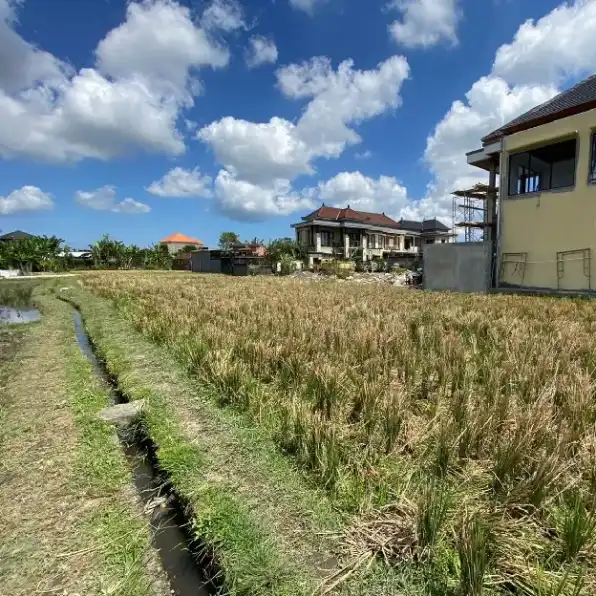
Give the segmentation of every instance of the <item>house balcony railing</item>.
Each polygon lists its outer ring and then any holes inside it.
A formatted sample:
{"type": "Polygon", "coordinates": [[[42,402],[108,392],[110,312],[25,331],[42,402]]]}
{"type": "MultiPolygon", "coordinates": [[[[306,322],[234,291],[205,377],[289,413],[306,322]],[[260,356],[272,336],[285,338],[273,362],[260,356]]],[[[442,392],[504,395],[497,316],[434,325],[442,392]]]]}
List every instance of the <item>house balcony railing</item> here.
{"type": "MultiPolygon", "coordinates": [[[[387,252],[401,254],[419,254],[421,251],[420,247],[415,246],[408,248],[398,248],[394,246],[378,247],[367,246],[366,250],[387,252]]],[[[328,253],[331,252],[335,254],[343,254],[345,249],[343,244],[334,243],[333,245],[329,246],[321,245],[321,250],[328,253]]],[[[317,246],[310,244],[302,246],[309,252],[317,252],[317,246]]],[[[360,246],[348,246],[350,252],[364,248],[360,246]]]]}
{"type": "Polygon", "coordinates": [[[386,251],[391,253],[406,254],[416,254],[420,253],[420,247],[415,246],[413,247],[405,248],[389,247],[385,249],[386,251]]]}

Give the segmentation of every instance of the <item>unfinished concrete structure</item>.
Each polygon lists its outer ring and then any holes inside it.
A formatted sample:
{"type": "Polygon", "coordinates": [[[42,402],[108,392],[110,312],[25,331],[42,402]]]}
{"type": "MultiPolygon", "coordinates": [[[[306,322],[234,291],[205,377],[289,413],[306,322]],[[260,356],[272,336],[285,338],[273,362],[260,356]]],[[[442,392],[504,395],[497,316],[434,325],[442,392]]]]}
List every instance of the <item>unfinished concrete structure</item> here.
{"type": "Polygon", "coordinates": [[[423,282],[424,289],[444,291],[471,292],[487,292],[491,285],[491,246],[489,242],[479,241],[481,242],[465,242],[442,245],[426,245],[423,252],[424,265],[423,282]]]}
{"type": "Polygon", "coordinates": [[[596,249],[596,134],[594,127],[596,116],[596,74],[536,107],[482,138],[483,147],[467,154],[468,163],[489,172],[489,187],[495,186],[496,175],[500,173],[498,189],[498,206],[488,212],[499,215],[488,230],[489,238],[494,241],[493,287],[500,289],[512,288],[534,291],[552,291],[593,292],[596,273],[593,256],[596,249]]]}

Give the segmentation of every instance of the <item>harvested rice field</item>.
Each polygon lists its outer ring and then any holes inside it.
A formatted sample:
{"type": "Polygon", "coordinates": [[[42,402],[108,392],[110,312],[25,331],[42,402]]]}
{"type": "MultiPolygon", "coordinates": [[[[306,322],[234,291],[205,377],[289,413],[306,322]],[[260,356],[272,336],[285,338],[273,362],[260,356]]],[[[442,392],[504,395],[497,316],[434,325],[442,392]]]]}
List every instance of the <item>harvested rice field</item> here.
{"type": "Polygon", "coordinates": [[[590,300],[428,293],[391,287],[269,278],[240,278],[206,275],[104,272],[85,274],[71,297],[80,307],[88,330],[113,373],[121,377],[124,390],[151,403],[148,420],[176,482],[194,505],[197,532],[211,545],[227,591],[236,594],[327,594],[579,595],[596,593],[596,427],[596,304],[590,300]]]}

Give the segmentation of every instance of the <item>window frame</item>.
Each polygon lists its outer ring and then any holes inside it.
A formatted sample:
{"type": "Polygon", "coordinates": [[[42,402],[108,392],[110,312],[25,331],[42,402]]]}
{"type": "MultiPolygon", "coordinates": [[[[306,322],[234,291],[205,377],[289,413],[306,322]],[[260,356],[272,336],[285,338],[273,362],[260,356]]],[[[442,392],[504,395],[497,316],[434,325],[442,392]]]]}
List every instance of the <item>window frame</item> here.
{"type": "Polygon", "coordinates": [[[321,247],[330,248],[332,247],[333,239],[333,233],[329,231],[325,230],[321,230],[320,233],[321,243],[321,247]],[[324,239],[326,236],[328,239],[326,242],[324,239]]]}
{"type": "MultiPolygon", "coordinates": [[[[577,171],[579,162],[580,148],[580,142],[579,135],[575,135],[561,138],[557,140],[531,147],[524,150],[512,152],[508,152],[507,167],[507,176],[504,182],[506,184],[507,198],[518,199],[536,196],[542,193],[559,192],[563,192],[571,190],[575,188],[577,183],[577,171]],[[531,162],[532,152],[543,148],[568,142],[575,141],[575,147],[573,177],[573,183],[568,185],[552,188],[553,164],[559,162],[549,162],[550,167],[548,171],[550,188],[544,189],[533,190],[526,192],[521,192],[511,193],[511,162],[513,157],[526,154],[528,157],[528,175],[532,172],[531,167],[531,162]]],[[[516,183],[519,183],[520,178],[519,176],[516,183]]],[[[596,183],[596,176],[593,182],[596,183]]]]}
{"type": "Polygon", "coordinates": [[[359,248],[362,246],[362,242],[361,233],[359,232],[348,232],[349,243],[349,247],[352,248],[359,248]]]}
{"type": "Polygon", "coordinates": [[[589,158],[588,179],[588,184],[596,184],[596,129],[592,129],[590,136],[590,154],[589,158]]]}

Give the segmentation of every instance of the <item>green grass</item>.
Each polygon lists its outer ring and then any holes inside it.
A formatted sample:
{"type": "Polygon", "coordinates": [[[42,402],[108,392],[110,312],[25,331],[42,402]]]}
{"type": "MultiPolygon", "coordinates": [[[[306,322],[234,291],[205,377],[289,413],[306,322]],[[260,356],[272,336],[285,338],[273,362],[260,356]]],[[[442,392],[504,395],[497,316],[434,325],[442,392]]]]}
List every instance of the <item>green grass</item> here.
{"type": "Polygon", "coordinates": [[[41,283],[37,281],[14,281],[0,281],[0,306],[23,307],[32,305],[32,296],[34,289],[41,283]]]}
{"type": "Polygon", "coordinates": [[[130,472],[112,429],[96,420],[96,413],[108,404],[107,391],[96,379],[90,365],[77,346],[70,307],[48,295],[46,285],[36,288],[31,298],[43,308],[45,316],[39,324],[25,328],[26,337],[9,372],[2,401],[5,428],[2,445],[2,476],[5,480],[0,487],[0,526],[4,527],[0,540],[0,581],[3,592],[16,596],[40,593],[76,593],[101,596],[116,594],[126,596],[165,595],[170,591],[150,542],[148,523],[135,496],[130,472]]]}

